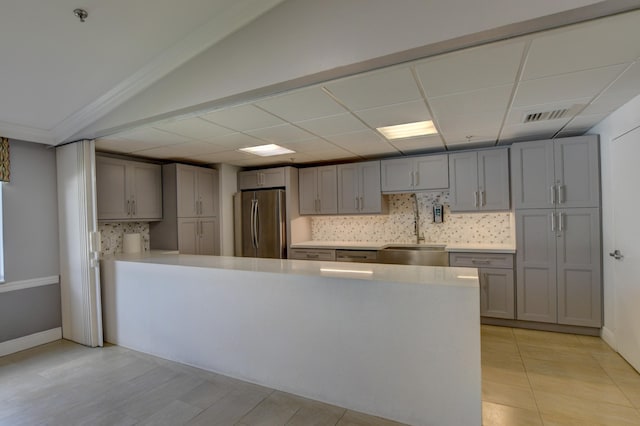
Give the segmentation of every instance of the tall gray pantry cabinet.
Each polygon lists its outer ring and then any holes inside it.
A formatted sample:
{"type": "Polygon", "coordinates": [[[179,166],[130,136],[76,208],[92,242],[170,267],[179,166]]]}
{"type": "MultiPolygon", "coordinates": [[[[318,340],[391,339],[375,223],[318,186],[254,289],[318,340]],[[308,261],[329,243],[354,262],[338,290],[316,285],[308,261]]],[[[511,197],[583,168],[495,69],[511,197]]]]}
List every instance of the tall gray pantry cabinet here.
{"type": "Polygon", "coordinates": [[[517,319],[524,320],[599,328],[602,324],[601,227],[598,136],[588,135],[579,137],[512,144],[511,153],[511,172],[512,198],[515,210],[516,228],[516,283],[517,319]]]}

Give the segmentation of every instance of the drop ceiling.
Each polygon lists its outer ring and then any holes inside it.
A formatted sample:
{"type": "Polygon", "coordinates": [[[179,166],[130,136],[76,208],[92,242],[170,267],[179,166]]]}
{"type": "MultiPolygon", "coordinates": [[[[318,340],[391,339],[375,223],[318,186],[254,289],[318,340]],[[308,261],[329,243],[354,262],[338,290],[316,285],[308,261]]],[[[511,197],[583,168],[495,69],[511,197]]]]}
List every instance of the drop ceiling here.
{"type": "Polygon", "coordinates": [[[223,163],[248,167],[281,164],[303,164],[375,158],[457,149],[492,146],[526,140],[581,135],[609,114],[640,93],[640,10],[510,39],[398,65],[287,92],[241,104],[189,116],[172,118],[101,138],[95,143],[98,150],[162,160],[175,160],[206,164],[223,163]],[[440,134],[388,141],[375,128],[422,120],[433,120],[440,134]],[[296,153],[273,157],[260,157],[242,152],[238,148],[273,143],[292,149],[296,153]]]}

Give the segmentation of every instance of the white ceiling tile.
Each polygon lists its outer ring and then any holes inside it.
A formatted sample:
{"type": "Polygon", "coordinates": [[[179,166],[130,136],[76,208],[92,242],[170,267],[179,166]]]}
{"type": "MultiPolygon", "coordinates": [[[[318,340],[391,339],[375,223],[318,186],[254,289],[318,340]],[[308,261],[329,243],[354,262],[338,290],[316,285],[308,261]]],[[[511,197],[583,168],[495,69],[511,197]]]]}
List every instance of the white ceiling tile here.
{"type": "Polygon", "coordinates": [[[299,122],[294,123],[298,126],[303,128],[316,135],[324,137],[344,133],[366,130],[368,128],[350,113],[347,113],[338,115],[299,122]]]}
{"type": "Polygon", "coordinates": [[[343,149],[335,147],[336,148],[309,153],[308,155],[312,156],[316,161],[328,161],[340,159],[345,159],[358,158],[360,157],[353,153],[343,149]]]}
{"type": "Polygon", "coordinates": [[[230,151],[225,151],[208,154],[198,156],[199,160],[208,163],[224,163],[235,164],[232,162],[237,161],[251,159],[255,157],[254,155],[240,151],[234,150],[228,150],[230,151]]]}
{"type": "Polygon", "coordinates": [[[547,139],[553,137],[562,127],[567,122],[557,123],[556,120],[553,121],[540,122],[523,124],[517,124],[505,126],[500,135],[500,141],[517,141],[541,139],[547,139]]]}
{"type": "Polygon", "coordinates": [[[473,149],[487,147],[495,146],[495,141],[491,140],[487,141],[480,140],[476,141],[457,141],[447,142],[447,147],[452,150],[467,149],[473,149]]]}
{"type": "Polygon", "coordinates": [[[333,144],[325,140],[319,138],[315,138],[302,141],[294,141],[283,143],[282,146],[293,150],[297,152],[310,153],[319,151],[337,149],[336,145],[333,144]]]}
{"type": "Polygon", "coordinates": [[[583,114],[596,114],[609,113],[617,109],[632,99],[640,93],[640,63],[636,63],[630,67],[604,92],[590,105],[583,111],[583,114]]]}
{"type": "Polygon", "coordinates": [[[398,150],[405,153],[434,150],[444,150],[444,143],[439,135],[431,135],[427,136],[392,140],[388,142],[398,150]]]}
{"type": "Polygon", "coordinates": [[[149,127],[141,128],[116,134],[113,136],[133,141],[144,142],[159,145],[176,144],[193,140],[192,138],[167,132],[149,127]]]}
{"type": "Polygon", "coordinates": [[[441,135],[447,144],[454,142],[459,142],[468,140],[467,136],[471,136],[471,141],[488,141],[497,139],[504,115],[504,111],[481,110],[481,109],[474,112],[463,115],[452,115],[438,120],[441,135]]]}
{"type": "Polygon", "coordinates": [[[114,137],[109,137],[105,138],[101,138],[96,140],[95,145],[96,150],[101,151],[113,152],[118,153],[130,153],[135,147],[136,142],[114,137]]]}
{"type": "Polygon", "coordinates": [[[464,116],[470,114],[476,114],[482,111],[506,111],[508,106],[513,88],[513,85],[505,85],[496,87],[483,89],[446,96],[434,98],[429,98],[429,103],[435,116],[439,120],[453,116],[464,116]]]}
{"type": "Polygon", "coordinates": [[[256,129],[284,124],[284,121],[252,105],[244,105],[215,111],[211,113],[203,115],[199,117],[225,127],[239,131],[247,131],[256,129]]]}
{"type": "Polygon", "coordinates": [[[258,138],[269,143],[277,144],[289,141],[310,139],[315,137],[308,132],[290,124],[284,124],[276,126],[264,128],[246,132],[248,134],[256,138],[258,138]]]}
{"type": "Polygon", "coordinates": [[[408,66],[383,70],[368,73],[331,82],[325,85],[337,98],[352,110],[359,110],[420,99],[421,95],[408,66]]]}
{"type": "Polygon", "coordinates": [[[586,71],[581,71],[573,73],[520,82],[516,90],[516,95],[512,106],[516,107],[566,101],[566,100],[587,97],[593,97],[614,81],[619,74],[625,69],[626,65],[618,65],[586,71]]]}
{"type": "Polygon", "coordinates": [[[331,136],[329,140],[339,146],[355,154],[362,156],[385,154],[394,154],[398,152],[396,148],[395,148],[375,132],[370,130],[357,132],[331,136]]]}
{"type": "Polygon", "coordinates": [[[635,60],[640,54],[640,12],[636,11],[627,14],[614,16],[544,33],[533,39],[523,74],[525,80],[611,65],[635,60]]]}
{"type": "Polygon", "coordinates": [[[370,126],[374,128],[413,122],[431,120],[431,117],[423,100],[420,100],[390,105],[369,109],[354,112],[359,117],[370,126]]]}
{"type": "Polygon", "coordinates": [[[245,134],[241,133],[234,133],[232,134],[213,139],[210,142],[225,148],[229,150],[233,150],[246,147],[260,145],[265,144],[265,142],[261,140],[245,134]]]}
{"type": "Polygon", "coordinates": [[[515,82],[525,46],[525,41],[510,41],[482,46],[431,58],[417,65],[416,70],[428,97],[435,96],[441,96],[507,84],[515,82]]]}
{"type": "Polygon", "coordinates": [[[254,104],[290,122],[300,121],[340,114],[345,112],[344,108],[336,102],[319,87],[313,87],[293,91],[293,92],[263,100],[254,104]]]}
{"type": "Polygon", "coordinates": [[[563,132],[572,131],[579,131],[583,132],[588,130],[595,125],[605,118],[608,114],[592,114],[582,115],[582,114],[572,119],[563,130],[563,132]]]}
{"type": "Polygon", "coordinates": [[[214,144],[203,142],[189,142],[181,144],[136,151],[136,155],[147,156],[154,158],[163,158],[168,159],[173,157],[183,159],[195,159],[200,155],[224,151],[228,149],[214,144]]]}
{"type": "Polygon", "coordinates": [[[184,136],[188,138],[199,140],[206,140],[232,133],[233,131],[196,117],[187,119],[169,121],[153,125],[154,128],[168,132],[184,136]]]}

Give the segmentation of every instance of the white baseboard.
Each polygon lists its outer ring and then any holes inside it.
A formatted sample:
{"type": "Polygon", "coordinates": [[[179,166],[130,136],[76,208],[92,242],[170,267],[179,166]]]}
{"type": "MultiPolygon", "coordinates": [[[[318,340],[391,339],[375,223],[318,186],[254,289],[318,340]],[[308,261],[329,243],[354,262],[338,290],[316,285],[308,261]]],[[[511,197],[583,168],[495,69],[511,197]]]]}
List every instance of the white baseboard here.
{"type": "Polygon", "coordinates": [[[62,331],[61,327],[56,328],[36,333],[26,336],[0,343],[0,356],[4,356],[54,341],[62,339],[62,331]]]}
{"type": "Polygon", "coordinates": [[[611,330],[606,327],[603,327],[602,330],[601,334],[601,338],[613,349],[617,351],[617,347],[616,342],[615,333],[611,330]]]}
{"type": "Polygon", "coordinates": [[[8,282],[0,284],[0,293],[20,290],[59,283],[59,276],[57,275],[55,276],[51,276],[19,281],[8,282]]]}

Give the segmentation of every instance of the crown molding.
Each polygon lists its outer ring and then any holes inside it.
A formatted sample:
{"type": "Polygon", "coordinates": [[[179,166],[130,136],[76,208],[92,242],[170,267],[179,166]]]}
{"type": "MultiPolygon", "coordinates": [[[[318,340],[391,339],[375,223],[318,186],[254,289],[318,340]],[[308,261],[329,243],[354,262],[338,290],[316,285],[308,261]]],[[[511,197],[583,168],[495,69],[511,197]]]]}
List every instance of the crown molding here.
{"type": "Polygon", "coordinates": [[[215,15],[215,17],[204,24],[119,84],[98,98],[64,120],[53,129],[53,134],[58,143],[78,139],[77,134],[83,129],[112,111],[120,105],[141,92],[189,60],[193,58],[224,38],[282,2],[284,0],[238,0],[215,15]]]}
{"type": "Polygon", "coordinates": [[[50,145],[56,145],[56,137],[49,131],[27,126],[4,122],[0,122],[0,136],[6,137],[10,139],[20,140],[45,144],[50,145]]]}

